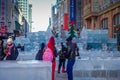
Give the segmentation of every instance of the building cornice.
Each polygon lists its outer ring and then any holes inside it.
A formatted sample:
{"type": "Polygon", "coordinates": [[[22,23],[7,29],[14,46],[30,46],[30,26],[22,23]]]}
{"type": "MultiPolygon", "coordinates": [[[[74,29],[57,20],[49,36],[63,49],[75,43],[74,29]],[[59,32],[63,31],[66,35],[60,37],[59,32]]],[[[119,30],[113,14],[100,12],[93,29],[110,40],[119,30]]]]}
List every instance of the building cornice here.
{"type": "Polygon", "coordinates": [[[118,2],[116,3],[111,5],[103,10],[99,12],[99,16],[100,15],[104,14],[118,7],[120,7],[120,2],[118,2]]]}

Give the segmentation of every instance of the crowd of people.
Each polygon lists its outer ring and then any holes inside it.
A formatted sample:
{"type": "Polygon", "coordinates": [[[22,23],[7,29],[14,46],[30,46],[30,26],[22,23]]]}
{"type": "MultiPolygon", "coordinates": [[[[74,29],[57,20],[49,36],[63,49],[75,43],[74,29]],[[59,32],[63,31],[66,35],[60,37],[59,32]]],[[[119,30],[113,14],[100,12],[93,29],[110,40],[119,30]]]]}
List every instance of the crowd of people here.
{"type": "MultiPolygon", "coordinates": [[[[66,40],[65,45],[62,41],[61,43],[61,47],[60,51],[57,51],[56,47],[55,46],[55,41],[54,36],[51,36],[48,42],[46,43],[48,44],[42,43],[41,42],[41,47],[40,49],[36,55],[35,59],[38,60],[46,61],[50,61],[52,64],[52,76],[51,74],[52,80],[55,80],[55,75],[56,61],[56,57],[59,56],[59,58],[58,71],[56,72],[60,73],[61,72],[61,68],[63,73],[65,73],[66,72],[68,76],[68,80],[73,80],[73,68],[75,61],[75,57],[79,55],[78,50],[79,50],[76,43],[72,42],[72,37],[68,37],[66,40]],[[66,61],[67,59],[67,63],[66,65],[66,61]]],[[[24,50],[24,47],[23,47],[19,44],[17,47],[14,43],[12,37],[8,37],[7,41],[6,42],[5,46],[3,45],[4,43],[3,39],[0,39],[0,60],[16,60],[18,56],[19,55],[18,48],[21,48],[21,50],[24,50]]]]}
{"type": "Polygon", "coordinates": [[[46,47],[44,43],[41,44],[41,47],[37,54],[35,59],[38,60],[46,61],[50,61],[52,64],[52,73],[51,77],[52,75],[52,80],[55,80],[55,75],[56,61],[56,57],[59,56],[58,72],[59,73],[61,72],[61,68],[62,68],[62,72],[64,73],[66,72],[68,76],[68,80],[73,80],[73,68],[75,61],[75,57],[79,55],[78,50],[79,50],[76,43],[74,42],[72,42],[72,37],[68,37],[66,40],[66,45],[63,44],[63,42],[61,42],[61,47],[60,51],[57,51],[55,47],[55,40],[53,36],[51,36],[47,44],[46,43],[46,47]],[[66,60],[67,58],[67,66],[65,66],[66,60]]]}
{"type": "Polygon", "coordinates": [[[4,47],[4,41],[1,37],[0,40],[0,60],[16,60],[19,54],[18,50],[13,41],[13,40],[12,36],[9,36],[5,45],[4,47]]]}

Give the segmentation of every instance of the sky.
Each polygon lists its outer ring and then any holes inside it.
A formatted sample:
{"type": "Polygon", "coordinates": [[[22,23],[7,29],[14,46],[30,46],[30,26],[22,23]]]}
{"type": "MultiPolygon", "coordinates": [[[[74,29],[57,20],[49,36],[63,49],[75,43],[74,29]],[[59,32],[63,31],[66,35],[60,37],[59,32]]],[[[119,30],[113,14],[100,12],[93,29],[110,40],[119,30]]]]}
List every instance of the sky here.
{"type": "Polygon", "coordinates": [[[51,7],[54,3],[55,5],[56,0],[30,0],[30,2],[33,6],[32,17],[33,24],[32,22],[32,32],[43,31],[45,31],[47,28],[49,24],[49,17],[51,17],[51,7]]]}

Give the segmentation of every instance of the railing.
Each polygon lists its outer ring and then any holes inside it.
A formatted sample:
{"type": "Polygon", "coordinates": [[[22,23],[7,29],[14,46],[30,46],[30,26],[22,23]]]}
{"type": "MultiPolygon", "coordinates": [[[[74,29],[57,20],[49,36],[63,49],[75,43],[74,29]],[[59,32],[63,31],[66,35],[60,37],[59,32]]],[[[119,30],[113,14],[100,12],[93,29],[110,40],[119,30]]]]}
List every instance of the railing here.
{"type": "Polygon", "coordinates": [[[120,2],[120,0],[110,0],[110,2],[106,3],[101,6],[99,10],[103,10],[108,7],[112,5],[113,4],[118,3],[116,2],[120,2]]]}

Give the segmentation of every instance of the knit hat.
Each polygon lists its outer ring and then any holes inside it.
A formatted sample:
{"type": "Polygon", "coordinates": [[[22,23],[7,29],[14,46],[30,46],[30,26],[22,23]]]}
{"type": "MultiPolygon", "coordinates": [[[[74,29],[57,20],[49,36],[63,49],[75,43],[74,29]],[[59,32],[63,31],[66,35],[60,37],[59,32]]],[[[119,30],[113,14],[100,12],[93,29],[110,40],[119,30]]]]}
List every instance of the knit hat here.
{"type": "Polygon", "coordinates": [[[55,42],[54,37],[52,35],[49,40],[49,42],[53,44],[54,46],[55,42]]]}
{"type": "Polygon", "coordinates": [[[70,36],[65,40],[68,41],[72,41],[72,37],[70,36]]]}
{"type": "Polygon", "coordinates": [[[45,45],[44,43],[41,43],[41,49],[44,49],[45,45]]]}
{"type": "Polygon", "coordinates": [[[13,42],[12,38],[8,38],[7,43],[9,42],[13,43],[13,42]]]}

